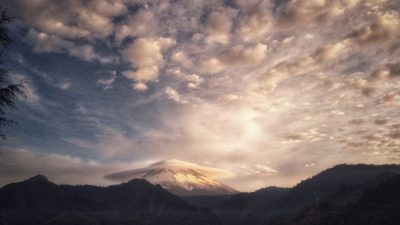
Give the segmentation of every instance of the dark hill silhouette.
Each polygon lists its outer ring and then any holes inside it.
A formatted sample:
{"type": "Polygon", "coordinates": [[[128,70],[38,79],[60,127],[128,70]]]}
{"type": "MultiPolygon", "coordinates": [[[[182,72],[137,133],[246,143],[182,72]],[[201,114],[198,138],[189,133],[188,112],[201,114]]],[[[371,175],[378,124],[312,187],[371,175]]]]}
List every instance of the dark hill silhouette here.
{"type": "Polygon", "coordinates": [[[310,207],[305,209],[299,217],[290,224],[303,225],[320,225],[318,224],[330,225],[396,225],[400,224],[400,175],[394,175],[376,187],[364,191],[363,196],[355,203],[349,204],[345,206],[340,206],[330,203],[325,203],[317,207],[310,207]]]}
{"type": "MultiPolygon", "coordinates": [[[[278,202],[272,205],[272,207],[284,208],[288,208],[290,209],[303,207],[307,205],[316,204],[322,200],[326,200],[333,196],[342,188],[351,186],[357,189],[357,187],[364,188],[373,180],[385,173],[400,173],[400,165],[368,165],[362,164],[352,165],[342,164],[326,170],[312,177],[301,182],[294,187],[278,202]]],[[[336,196],[336,200],[341,197],[336,196]]]]}
{"type": "Polygon", "coordinates": [[[219,205],[214,208],[214,212],[219,215],[224,224],[234,225],[237,224],[247,224],[247,219],[249,215],[258,217],[265,214],[265,205],[268,205],[277,200],[281,198],[291,189],[287,188],[273,187],[268,187],[249,193],[241,193],[230,197],[223,202],[219,205]]]}
{"type": "Polygon", "coordinates": [[[286,188],[277,187],[271,186],[273,187],[268,187],[260,189],[254,192],[248,193],[242,193],[234,195],[223,202],[217,209],[230,210],[249,210],[251,211],[260,209],[262,206],[267,205],[283,197],[290,189],[286,188]]]}
{"type": "MultiPolygon", "coordinates": [[[[210,206],[226,225],[262,225],[271,224],[276,225],[289,223],[299,213],[306,207],[318,206],[327,202],[338,205],[345,205],[356,202],[363,196],[364,190],[373,188],[395,175],[400,173],[400,165],[367,165],[363,164],[351,165],[344,164],[333,167],[321,172],[316,175],[301,182],[292,188],[266,188],[250,193],[242,193],[218,199],[217,204],[210,206]]],[[[195,204],[202,201],[196,198],[196,201],[189,201],[195,204]]],[[[205,207],[204,201],[201,205],[205,207]]]]}
{"type": "Polygon", "coordinates": [[[144,180],[135,179],[123,184],[104,187],[99,187],[88,185],[57,185],[48,181],[45,177],[39,175],[22,182],[7,185],[0,189],[0,225],[27,225],[34,224],[42,225],[75,224],[79,225],[114,224],[125,225],[129,224],[142,225],[206,225],[211,224],[238,225],[281,225],[308,224],[313,225],[322,224],[327,225],[336,224],[340,225],[359,224],[375,225],[382,224],[399,224],[400,206],[400,165],[367,165],[359,164],[357,165],[339,165],[323,171],[312,177],[301,182],[292,188],[267,187],[254,192],[217,196],[199,196],[186,198],[192,205],[183,199],[168,192],[158,185],[153,185],[144,180]]]}
{"type": "Polygon", "coordinates": [[[76,186],[66,185],[57,185],[48,181],[46,177],[39,175],[21,182],[7,185],[0,189],[0,220],[4,224],[14,225],[31,224],[111,224],[129,224],[164,225],[168,224],[175,225],[179,224],[186,225],[194,224],[215,225],[219,224],[218,219],[208,210],[204,209],[200,209],[190,205],[182,199],[166,191],[158,185],[153,185],[146,181],[141,179],[135,179],[119,185],[114,185],[106,187],[100,187],[88,185],[80,185],[76,186]]]}

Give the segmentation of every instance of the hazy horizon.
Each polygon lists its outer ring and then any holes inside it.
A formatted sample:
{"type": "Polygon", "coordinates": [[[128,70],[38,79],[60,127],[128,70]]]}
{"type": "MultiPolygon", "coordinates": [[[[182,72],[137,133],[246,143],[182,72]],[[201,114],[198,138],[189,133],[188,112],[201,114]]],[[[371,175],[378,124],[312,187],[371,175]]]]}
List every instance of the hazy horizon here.
{"type": "Polygon", "coordinates": [[[6,64],[14,83],[22,79],[28,81],[27,98],[18,100],[16,110],[7,110],[7,115],[19,124],[3,129],[8,138],[0,146],[0,186],[42,173],[55,183],[108,185],[116,182],[103,178],[108,174],[145,167],[162,160],[176,159],[233,174],[218,180],[241,191],[251,191],[268,186],[292,186],[300,181],[334,165],[346,163],[386,164],[400,163],[400,14],[400,1],[380,0],[351,0],[339,1],[317,0],[210,0],[176,1],[114,0],[68,0],[64,1],[44,0],[4,0],[0,4],[14,20],[9,25],[12,42],[7,50],[6,64]]]}

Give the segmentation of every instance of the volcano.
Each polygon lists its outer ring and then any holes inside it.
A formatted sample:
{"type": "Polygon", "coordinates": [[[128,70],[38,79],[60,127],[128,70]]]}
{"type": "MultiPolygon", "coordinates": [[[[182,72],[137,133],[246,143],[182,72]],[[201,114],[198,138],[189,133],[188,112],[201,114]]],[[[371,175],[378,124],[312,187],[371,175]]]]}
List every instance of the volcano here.
{"type": "Polygon", "coordinates": [[[213,177],[227,176],[227,172],[219,169],[201,166],[179,160],[164,160],[159,162],[152,164],[147,167],[136,169],[118,172],[104,176],[108,179],[118,181],[127,181],[131,179],[138,178],[144,179],[153,184],[158,184],[171,193],[181,196],[208,195],[225,195],[237,193],[238,191],[214,179],[213,177]]]}

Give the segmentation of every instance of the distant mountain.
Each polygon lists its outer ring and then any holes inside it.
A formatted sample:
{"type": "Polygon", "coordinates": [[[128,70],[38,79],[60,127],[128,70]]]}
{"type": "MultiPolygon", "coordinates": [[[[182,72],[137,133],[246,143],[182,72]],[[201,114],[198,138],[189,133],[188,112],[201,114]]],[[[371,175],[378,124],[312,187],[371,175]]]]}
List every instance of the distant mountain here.
{"type": "Polygon", "coordinates": [[[220,182],[210,178],[209,177],[194,169],[165,168],[167,169],[157,169],[149,171],[143,175],[142,179],[146,179],[148,181],[153,184],[158,184],[170,192],[177,195],[181,196],[204,195],[216,195],[238,193],[236,190],[220,182]]]}
{"type": "Polygon", "coordinates": [[[130,174],[134,177],[145,179],[151,183],[160,185],[165,189],[174,194],[181,196],[208,195],[227,195],[235,193],[238,193],[238,191],[218,181],[211,178],[198,169],[193,164],[178,160],[165,160],[152,164],[148,167],[138,171],[136,170],[119,172],[105,176],[112,179],[115,177],[125,176],[125,174],[130,174]]]}
{"type": "Polygon", "coordinates": [[[127,224],[144,225],[218,225],[220,220],[210,211],[192,206],[180,198],[166,191],[158,185],[153,185],[145,180],[135,179],[123,184],[104,187],[85,185],[74,186],[68,185],[57,185],[48,181],[46,177],[39,175],[21,182],[7,185],[0,189],[0,224],[14,225],[33,224],[37,225],[48,224],[77,224],[81,225],[88,224],[106,224],[111,225],[116,224],[123,225],[127,224]]]}

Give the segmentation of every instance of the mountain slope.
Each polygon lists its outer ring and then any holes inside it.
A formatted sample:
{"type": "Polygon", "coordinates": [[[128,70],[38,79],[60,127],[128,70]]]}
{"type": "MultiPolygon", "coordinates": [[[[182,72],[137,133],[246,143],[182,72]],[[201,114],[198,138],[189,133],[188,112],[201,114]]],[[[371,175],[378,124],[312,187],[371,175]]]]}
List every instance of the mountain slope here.
{"type": "MultiPolygon", "coordinates": [[[[291,209],[303,207],[307,205],[318,204],[319,201],[327,200],[333,196],[344,187],[364,188],[369,184],[369,182],[386,173],[400,173],[400,165],[368,165],[362,164],[352,165],[342,164],[323,171],[316,175],[299,183],[294,187],[279,201],[272,205],[272,207],[285,208],[291,209]]],[[[336,195],[336,200],[339,198],[336,195]]]]}
{"type": "Polygon", "coordinates": [[[344,206],[339,206],[327,203],[317,207],[312,207],[304,210],[300,216],[290,224],[303,225],[316,225],[320,224],[329,225],[395,225],[400,224],[400,175],[395,175],[385,181],[376,187],[366,190],[361,198],[355,203],[344,206]]]}
{"type": "Polygon", "coordinates": [[[274,225],[287,224],[304,208],[326,203],[344,205],[358,201],[363,196],[364,190],[374,188],[397,174],[400,174],[400,165],[368,165],[360,164],[358,165],[339,165],[324,171],[312,177],[301,182],[292,188],[287,189],[278,196],[274,195],[265,195],[264,198],[256,192],[245,194],[238,194],[226,199],[219,207],[214,208],[214,211],[226,225],[245,225],[249,224],[256,225],[274,225]]]}
{"type": "Polygon", "coordinates": [[[166,169],[157,169],[149,171],[142,176],[142,179],[146,179],[151,183],[160,185],[164,188],[172,193],[182,196],[197,195],[216,195],[237,193],[237,191],[230,187],[208,177],[200,172],[192,169],[168,168],[166,169]]]}
{"type": "Polygon", "coordinates": [[[144,180],[135,179],[123,184],[106,187],[99,187],[87,185],[72,186],[70,185],[57,185],[48,181],[44,176],[36,176],[20,183],[15,183],[7,185],[0,189],[0,210],[1,220],[10,225],[35,224],[111,224],[163,225],[187,224],[198,225],[215,225],[219,224],[218,219],[208,210],[200,209],[190,205],[180,198],[166,191],[159,186],[153,185],[144,180]]]}
{"type": "Polygon", "coordinates": [[[290,189],[289,188],[272,187],[268,187],[249,193],[240,193],[232,196],[223,202],[217,209],[224,210],[238,210],[236,211],[252,210],[250,211],[259,210],[263,206],[271,203],[279,199],[285,195],[290,189]]]}
{"type": "Polygon", "coordinates": [[[221,195],[239,193],[236,190],[222,183],[207,176],[197,165],[178,160],[164,160],[159,162],[152,164],[147,167],[139,169],[119,172],[111,174],[106,176],[107,179],[117,180],[122,177],[145,179],[151,183],[160,185],[171,193],[181,196],[208,195],[221,195]]]}

